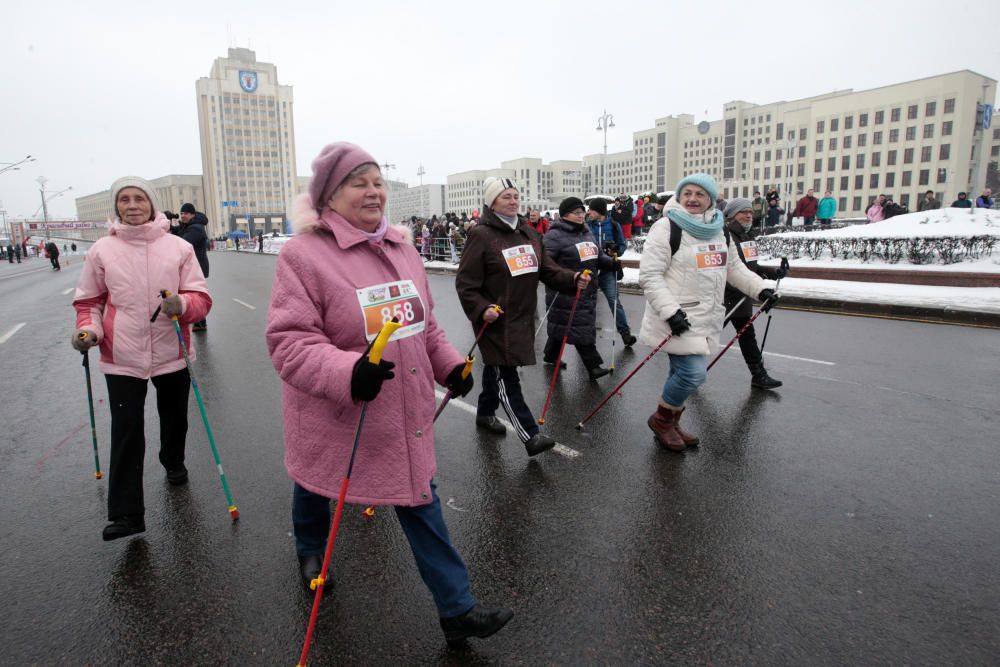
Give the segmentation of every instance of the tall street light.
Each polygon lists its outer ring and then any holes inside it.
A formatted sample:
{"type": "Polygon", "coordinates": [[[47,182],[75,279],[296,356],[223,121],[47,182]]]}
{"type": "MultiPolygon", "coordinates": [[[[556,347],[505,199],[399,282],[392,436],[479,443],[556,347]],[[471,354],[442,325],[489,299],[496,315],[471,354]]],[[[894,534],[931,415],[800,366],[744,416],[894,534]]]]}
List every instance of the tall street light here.
{"type": "Polygon", "coordinates": [[[602,172],[603,172],[603,190],[602,194],[608,195],[608,177],[606,165],[607,159],[607,129],[615,127],[613,120],[613,115],[608,113],[604,108],[604,113],[598,117],[596,131],[603,131],[604,140],[603,147],[602,172]]]}
{"type": "Polygon", "coordinates": [[[0,164],[7,166],[0,168],[0,173],[3,173],[7,171],[19,170],[19,166],[26,163],[36,161],[31,155],[27,155],[26,157],[19,161],[15,162],[0,162],[0,164]]]}
{"type": "Polygon", "coordinates": [[[396,169],[396,165],[387,162],[380,165],[380,168],[384,170],[385,174],[386,188],[387,192],[385,217],[387,221],[391,223],[390,210],[392,188],[389,173],[391,169],[396,169]]]}
{"type": "Polygon", "coordinates": [[[41,207],[43,214],[43,222],[46,223],[45,227],[46,239],[50,238],[50,231],[47,224],[49,219],[48,217],[47,202],[59,196],[72,189],[72,185],[56,193],[48,195],[46,193],[45,187],[48,181],[47,177],[41,176],[36,180],[40,185],[41,207]]]}

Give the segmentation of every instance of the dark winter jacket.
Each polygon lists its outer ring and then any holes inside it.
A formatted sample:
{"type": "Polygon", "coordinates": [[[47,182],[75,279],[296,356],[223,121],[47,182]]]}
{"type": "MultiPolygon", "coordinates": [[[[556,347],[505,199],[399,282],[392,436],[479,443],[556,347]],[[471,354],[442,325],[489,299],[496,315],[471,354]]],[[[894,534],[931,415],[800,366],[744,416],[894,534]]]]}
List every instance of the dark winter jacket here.
{"type": "Polygon", "coordinates": [[[972,208],[972,201],[966,198],[962,199],[960,198],[953,201],[950,207],[957,208],[972,208]]]}
{"type": "Polygon", "coordinates": [[[918,206],[918,211],[921,212],[928,210],[933,210],[940,209],[942,203],[937,199],[933,197],[929,199],[924,197],[920,199],[918,206]]]}
{"type": "MultiPolygon", "coordinates": [[[[776,280],[778,277],[776,268],[761,266],[757,260],[757,246],[750,231],[744,229],[742,225],[734,219],[726,222],[733,244],[736,248],[740,259],[749,269],[765,279],[776,280]],[[751,257],[748,261],[747,256],[751,257]]],[[[727,313],[745,296],[742,292],[727,283],[725,290],[725,309],[727,313]]],[[[752,307],[751,300],[747,298],[733,314],[733,318],[740,319],[749,318],[752,314],[752,307]]]]}
{"type": "Polygon", "coordinates": [[[895,216],[905,214],[909,212],[907,207],[892,201],[887,201],[883,206],[884,219],[888,219],[895,216]]]}
{"type": "Polygon", "coordinates": [[[49,257],[54,259],[59,257],[60,252],[55,242],[50,242],[45,245],[45,249],[49,257]]]}
{"type": "Polygon", "coordinates": [[[660,217],[654,203],[651,202],[644,205],[644,225],[650,226],[660,217]]]}
{"type": "Polygon", "coordinates": [[[777,200],[773,200],[772,204],[769,204],[766,215],[766,226],[775,226],[781,224],[781,217],[784,213],[784,211],[781,207],[777,205],[777,200]]]}
{"type": "MultiPolygon", "coordinates": [[[[596,275],[598,269],[614,270],[614,263],[611,257],[601,251],[586,224],[574,224],[560,219],[553,222],[549,232],[544,238],[544,251],[561,266],[576,273],[589,269],[596,275]]],[[[585,291],[581,293],[569,332],[568,343],[575,345],[592,345],[596,343],[596,312],[598,285],[596,280],[592,280],[585,291]]],[[[561,294],[551,287],[546,287],[545,303],[548,314],[547,331],[550,338],[562,338],[565,334],[575,295],[561,294]]]]}
{"type": "Polygon", "coordinates": [[[461,304],[476,333],[482,327],[484,311],[495,303],[502,308],[503,314],[487,328],[480,342],[483,363],[487,365],[524,366],[535,364],[534,320],[537,304],[537,288],[539,281],[564,293],[575,294],[575,272],[560,267],[543,249],[542,237],[520,216],[517,228],[513,229],[488,209],[481,216],[477,225],[470,229],[454,283],[461,304]],[[512,256],[509,261],[502,252],[524,246],[526,252],[520,256],[520,268],[534,268],[514,276],[511,272],[518,272],[518,265],[512,256]]]}
{"type": "Polygon", "coordinates": [[[207,256],[208,246],[208,238],[206,232],[206,227],[208,223],[207,217],[202,212],[195,212],[189,222],[180,226],[179,236],[189,243],[194,247],[195,255],[205,277],[207,278],[209,274],[209,261],[207,256]]]}
{"type": "Polygon", "coordinates": [[[755,221],[760,221],[764,216],[767,205],[767,203],[763,198],[758,196],[753,199],[751,208],[752,214],[752,219],[755,221]]]}
{"type": "Polygon", "coordinates": [[[818,205],[818,200],[815,196],[806,195],[798,201],[794,210],[794,216],[815,218],[818,205]]]}
{"type": "Polygon", "coordinates": [[[613,242],[617,253],[620,256],[624,254],[626,249],[625,239],[619,224],[612,219],[610,215],[601,221],[587,221],[586,224],[594,237],[597,244],[602,251],[609,242],[613,242]]]}

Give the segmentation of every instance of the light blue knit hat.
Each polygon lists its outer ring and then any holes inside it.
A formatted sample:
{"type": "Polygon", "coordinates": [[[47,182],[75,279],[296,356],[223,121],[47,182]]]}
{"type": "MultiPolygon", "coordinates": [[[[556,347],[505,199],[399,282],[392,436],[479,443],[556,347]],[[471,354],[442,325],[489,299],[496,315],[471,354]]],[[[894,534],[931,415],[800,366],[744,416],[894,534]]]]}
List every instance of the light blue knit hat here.
{"type": "Polygon", "coordinates": [[[694,173],[683,178],[678,183],[675,189],[675,196],[679,197],[685,185],[691,184],[699,187],[706,191],[709,195],[713,206],[719,194],[718,185],[712,176],[704,173],[694,173]]]}

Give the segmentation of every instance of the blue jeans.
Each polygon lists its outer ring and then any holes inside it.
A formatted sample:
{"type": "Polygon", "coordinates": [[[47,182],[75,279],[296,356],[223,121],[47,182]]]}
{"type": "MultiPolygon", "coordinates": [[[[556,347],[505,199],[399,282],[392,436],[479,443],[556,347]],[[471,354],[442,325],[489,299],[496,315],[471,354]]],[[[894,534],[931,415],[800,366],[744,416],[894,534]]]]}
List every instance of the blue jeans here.
{"type": "Polygon", "coordinates": [[[615,313],[616,327],[619,334],[626,335],[631,334],[630,329],[621,301],[618,297],[618,290],[617,277],[614,271],[600,271],[597,278],[599,289],[604,293],[610,309],[615,313]]]}
{"type": "MultiPolygon", "coordinates": [[[[408,540],[422,579],[432,594],[440,616],[446,618],[462,615],[474,607],[477,601],[471,595],[468,573],[463,560],[451,543],[436,491],[436,485],[431,482],[432,500],[431,504],[414,507],[394,507],[399,522],[408,540]]],[[[302,555],[324,554],[330,526],[330,499],[307,490],[294,483],[292,512],[297,554],[302,555]]]]}
{"type": "Polygon", "coordinates": [[[661,398],[666,404],[680,408],[693,392],[705,381],[707,374],[707,356],[701,355],[680,355],[670,354],[670,368],[668,376],[665,382],[661,398]]]}

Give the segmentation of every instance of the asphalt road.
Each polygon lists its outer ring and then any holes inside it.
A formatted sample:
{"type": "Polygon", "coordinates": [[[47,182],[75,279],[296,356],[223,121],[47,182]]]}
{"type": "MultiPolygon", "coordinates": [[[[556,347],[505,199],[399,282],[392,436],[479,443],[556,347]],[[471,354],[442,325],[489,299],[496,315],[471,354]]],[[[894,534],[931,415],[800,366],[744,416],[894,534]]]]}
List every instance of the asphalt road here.
{"type": "MultiPolygon", "coordinates": [[[[666,371],[666,358],[652,359],[581,433],[575,424],[649,352],[615,347],[617,372],[593,385],[571,349],[545,427],[566,447],[529,460],[513,434],[503,438],[477,432],[467,403],[452,402],[437,425],[438,485],[453,540],[466,559],[480,600],[513,606],[516,616],[500,634],[453,651],[445,646],[433,607],[392,511],[383,508],[369,521],[353,506],[345,515],[309,664],[994,665],[1000,654],[1000,466],[997,455],[1000,358],[996,330],[776,310],[767,345],[767,368],[786,385],[773,393],[755,390],[735,348],[713,369],[683,418],[704,444],[681,455],[657,448],[644,422],[656,403],[666,371]]],[[[170,488],[156,459],[157,421],[151,388],[147,405],[146,534],[104,544],[107,480],[94,480],[83,370],[68,341],[74,320],[70,302],[80,263],[54,274],[41,259],[0,268],[0,366],[3,370],[0,452],[0,663],[51,665],[293,665],[297,660],[312,599],[299,588],[290,521],[291,484],[283,467],[280,385],[262,340],[275,257],[211,252],[213,309],[199,342],[198,379],[242,520],[232,525],[193,397],[188,444],[189,486],[170,488]]],[[[432,276],[437,316],[463,353],[472,341],[472,329],[461,315],[450,277],[432,276]]],[[[548,386],[551,368],[523,368],[525,396],[538,414],[548,386]]],[[[109,424],[105,385],[94,363],[100,460],[107,463],[109,424]]],[[[644,301],[626,295],[627,313],[637,328],[644,301]]]]}

